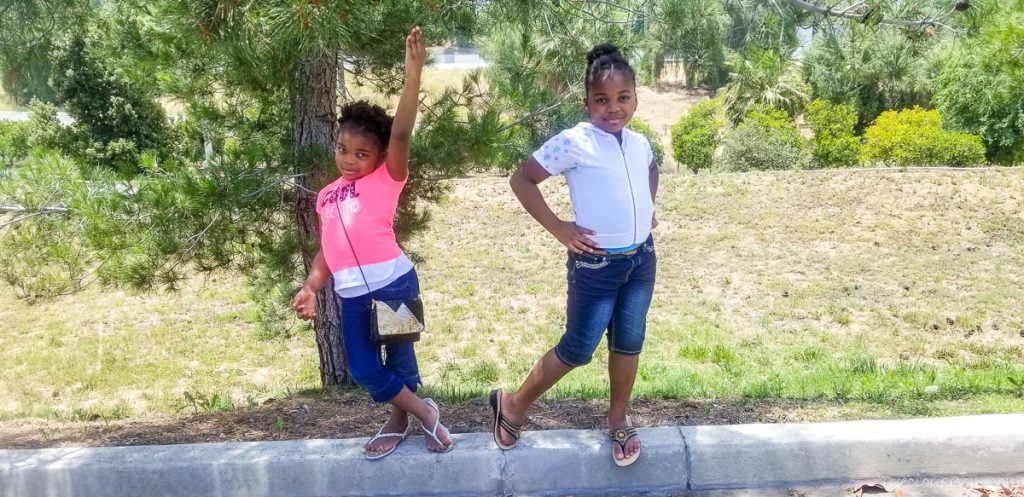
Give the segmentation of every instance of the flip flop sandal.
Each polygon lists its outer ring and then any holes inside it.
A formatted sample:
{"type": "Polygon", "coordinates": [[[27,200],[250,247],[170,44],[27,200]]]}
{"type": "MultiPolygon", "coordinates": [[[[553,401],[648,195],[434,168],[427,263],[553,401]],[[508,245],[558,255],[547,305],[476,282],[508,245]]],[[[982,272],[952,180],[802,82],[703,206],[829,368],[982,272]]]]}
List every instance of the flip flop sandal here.
{"type": "Polygon", "coordinates": [[[493,413],[494,420],[492,433],[495,442],[498,447],[503,450],[508,450],[514,448],[521,435],[522,427],[510,421],[501,411],[501,399],[502,393],[500,389],[491,390],[490,397],[490,403],[493,413]],[[513,439],[512,444],[506,444],[501,441],[500,430],[506,431],[513,439]]]}
{"type": "MultiPolygon", "coordinates": [[[[440,423],[440,410],[436,402],[429,398],[425,398],[424,402],[429,407],[435,410],[437,414],[436,419],[432,428],[428,430],[425,425],[421,425],[425,435],[431,438],[439,445],[444,446],[443,442],[437,437],[439,429],[450,438],[450,433],[446,427],[440,423]]],[[[433,450],[428,448],[431,452],[442,453],[446,453],[454,449],[455,444],[453,440],[447,447],[442,450],[433,450]]]]}
{"type": "Polygon", "coordinates": [[[383,433],[384,427],[379,430],[377,434],[372,437],[365,445],[368,446],[379,439],[388,438],[399,438],[398,442],[386,451],[378,454],[372,454],[364,448],[364,457],[368,460],[378,460],[392,453],[402,441],[404,441],[412,430],[412,423],[411,419],[408,419],[405,431],[401,433],[383,433]]]}
{"type": "MultiPolygon", "coordinates": [[[[624,428],[610,431],[610,438],[613,442],[618,444],[622,453],[625,454],[627,445],[629,440],[638,436],[636,428],[630,425],[624,428]]],[[[614,463],[620,467],[625,467],[634,463],[640,456],[639,448],[636,453],[620,460],[616,459],[614,449],[612,452],[612,458],[614,463]]]]}

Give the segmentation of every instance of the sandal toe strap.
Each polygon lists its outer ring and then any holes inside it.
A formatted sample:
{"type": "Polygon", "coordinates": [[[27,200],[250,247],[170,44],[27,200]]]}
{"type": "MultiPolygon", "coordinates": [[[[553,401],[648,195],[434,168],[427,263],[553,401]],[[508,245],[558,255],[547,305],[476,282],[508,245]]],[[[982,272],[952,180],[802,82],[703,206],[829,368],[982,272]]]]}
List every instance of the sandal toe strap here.
{"type": "Polygon", "coordinates": [[[521,437],[522,426],[511,422],[508,418],[503,415],[499,416],[499,424],[501,428],[514,438],[517,439],[521,437]]]}
{"type": "Polygon", "coordinates": [[[636,428],[632,426],[629,426],[624,428],[618,429],[610,432],[610,439],[619,444],[624,449],[628,440],[638,435],[636,428]]]}

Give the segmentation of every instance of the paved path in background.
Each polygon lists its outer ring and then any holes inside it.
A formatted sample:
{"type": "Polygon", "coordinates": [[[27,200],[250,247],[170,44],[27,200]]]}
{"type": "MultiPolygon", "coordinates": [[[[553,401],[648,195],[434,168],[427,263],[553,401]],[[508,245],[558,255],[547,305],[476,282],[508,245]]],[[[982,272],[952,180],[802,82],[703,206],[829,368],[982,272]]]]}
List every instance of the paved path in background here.
{"type": "MultiPolygon", "coordinates": [[[[22,111],[0,111],[0,121],[27,121],[29,118],[29,113],[22,111]]],[[[73,123],[74,119],[68,114],[60,111],[57,115],[57,119],[63,124],[67,125],[73,123]]]]}

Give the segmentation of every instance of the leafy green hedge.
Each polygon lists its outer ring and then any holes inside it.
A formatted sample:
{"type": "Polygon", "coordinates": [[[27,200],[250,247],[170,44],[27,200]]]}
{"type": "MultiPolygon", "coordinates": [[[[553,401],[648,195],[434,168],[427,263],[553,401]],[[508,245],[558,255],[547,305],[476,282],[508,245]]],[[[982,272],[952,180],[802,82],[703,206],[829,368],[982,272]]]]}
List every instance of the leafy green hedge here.
{"type": "Polygon", "coordinates": [[[28,141],[29,135],[29,128],[28,123],[0,121],[0,169],[13,167],[19,161],[28,155],[30,148],[28,141]]]}
{"type": "Polygon", "coordinates": [[[673,126],[671,131],[673,156],[676,160],[694,172],[711,167],[715,150],[718,144],[718,134],[723,124],[721,104],[718,100],[709,100],[695,105],[689,109],[688,113],[673,126]]]}
{"type": "Polygon", "coordinates": [[[926,110],[916,106],[902,111],[886,111],[881,114],[873,125],[866,129],[862,157],[866,163],[880,163],[901,167],[928,166],[953,166],[964,167],[981,165],[986,162],[984,144],[979,136],[966,133],[947,132],[941,128],[942,118],[937,110],[926,110]]]}
{"type": "Polygon", "coordinates": [[[716,163],[716,169],[727,171],[777,170],[806,168],[809,160],[804,139],[800,135],[799,130],[786,111],[767,107],[760,107],[748,113],[740,124],[725,136],[721,160],[716,163]]]}
{"type": "Polygon", "coordinates": [[[852,105],[844,104],[833,104],[818,98],[808,106],[806,116],[809,125],[814,134],[812,152],[812,156],[816,165],[823,168],[832,168],[851,167],[859,164],[860,148],[860,141],[854,131],[858,117],[855,109],[852,105]]]}

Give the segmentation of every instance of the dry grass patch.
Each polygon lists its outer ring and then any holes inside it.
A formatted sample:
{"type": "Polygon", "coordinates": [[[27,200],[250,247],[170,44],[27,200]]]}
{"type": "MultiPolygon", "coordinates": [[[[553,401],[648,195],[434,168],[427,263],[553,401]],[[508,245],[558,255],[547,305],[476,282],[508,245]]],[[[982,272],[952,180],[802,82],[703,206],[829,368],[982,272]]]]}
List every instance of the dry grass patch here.
{"type": "MultiPolygon", "coordinates": [[[[863,405],[849,416],[922,415],[1019,410],[1024,393],[1024,255],[1020,250],[1024,236],[1024,170],[983,169],[967,171],[852,171],[665,176],[659,196],[656,242],[660,270],[636,392],[649,399],[803,399],[816,409],[863,405]]],[[[192,280],[179,294],[138,295],[97,289],[32,305],[16,300],[9,289],[0,294],[0,360],[0,416],[5,418],[112,419],[209,412],[254,405],[318,386],[317,356],[310,332],[288,338],[260,339],[246,287],[232,274],[192,280]]],[[[429,331],[418,347],[427,393],[452,401],[478,397],[491,387],[517,385],[540,355],[556,342],[565,324],[565,250],[523,211],[501,176],[452,180],[450,197],[434,207],[431,229],[406,244],[418,257],[429,331]]],[[[574,371],[550,393],[549,400],[607,397],[606,350],[601,346],[592,365],[574,371]]],[[[542,186],[558,213],[571,215],[564,183],[557,178],[542,186]]]]}

